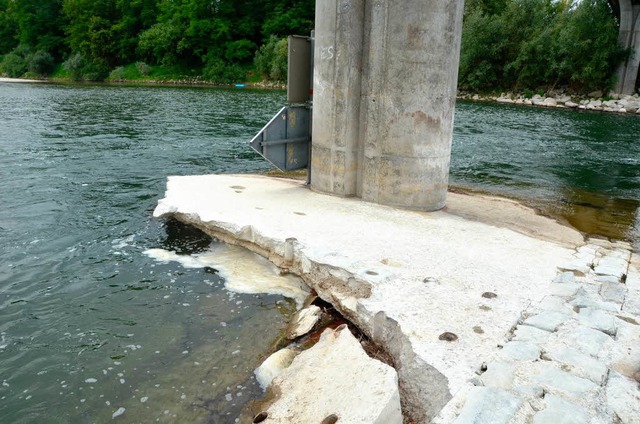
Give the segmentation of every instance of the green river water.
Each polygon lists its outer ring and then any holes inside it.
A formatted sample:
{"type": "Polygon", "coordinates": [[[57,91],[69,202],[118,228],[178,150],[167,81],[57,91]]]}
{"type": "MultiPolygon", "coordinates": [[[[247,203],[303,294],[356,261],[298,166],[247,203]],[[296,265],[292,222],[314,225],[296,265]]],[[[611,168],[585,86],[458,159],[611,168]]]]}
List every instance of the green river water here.
{"type": "MultiPolygon", "coordinates": [[[[223,280],[212,268],[187,268],[176,262],[161,263],[144,254],[145,250],[159,248],[192,255],[209,250],[211,239],[178,223],[155,220],[150,217],[170,175],[263,172],[271,167],[249,149],[247,142],[285,102],[284,92],[182,87],[142,87],[0,83],[0,390],[0,421],[8,423],[79,423],[108,422],[121,407],[124,422],[176,422],[233,423],[244,404],[262,394],[251,374],[281,333],[296,304],[275,295],[236,294],[225,290],[223,280]]],[[[571,112],[474,103],[457,104],[451,176],[452,184],[466,189],[517,198],[553,216],[564,218],[585,232],[637,241],[640,191],[640,117],[571,112]]]]}

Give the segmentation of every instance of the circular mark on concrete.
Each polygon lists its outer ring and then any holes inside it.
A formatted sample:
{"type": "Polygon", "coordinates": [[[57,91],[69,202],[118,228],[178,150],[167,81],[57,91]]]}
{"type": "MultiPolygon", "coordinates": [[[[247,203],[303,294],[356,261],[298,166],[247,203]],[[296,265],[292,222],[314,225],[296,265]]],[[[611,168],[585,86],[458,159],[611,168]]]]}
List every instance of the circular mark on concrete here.
{"type": "Polygon", "coordinates": [[[483,298],[492,299],[497,297],[497,294],[492,292],[484,292],[482,295],[483,298]]]}
{"type": "Polygon", "coordinates": [[[444,332],[439,336],[439,340],[451,342],[458,340],[458,336],[456,334],[449,332],[444,332]]]}
{"type": "Polygon", "coordinates": [[[321,424],[335,424],[337,421],[338,423],[339,418],[336,414],[332,414],[328,416],[321,421],[321,424]]]}
{"type": "Polygon", "coordinates": [[[373,276],[380,275],[377,272],[368,270],[366,272],[367,275],[371,275],[373,276]]]}
{"type": "Polygon", "coordinates": [[[266,412],[261,412],[255,416],[252,422],[255,424],[260,423],[264,421],[268,418],[268,413],[266,412]]]}
{"type": "Polygon", "coordinates": [[[244,190],[245,188],[244,186],[234,185],[235,186],[231,186],[229,187],[235,190],[244,190]]]}
{"type": "Polygon", "coordinates": [[[297,215],[306,216],[306,213],[300,212],[294,212],[296,211],[292,212],[297,215]]]}
{"type": "Polygon", "coordinates": [[[474,332],[478,334],[484,334],[484,329],[483,331],[482,327],[478,326],[474,326],[473,329],[474,332]]]}

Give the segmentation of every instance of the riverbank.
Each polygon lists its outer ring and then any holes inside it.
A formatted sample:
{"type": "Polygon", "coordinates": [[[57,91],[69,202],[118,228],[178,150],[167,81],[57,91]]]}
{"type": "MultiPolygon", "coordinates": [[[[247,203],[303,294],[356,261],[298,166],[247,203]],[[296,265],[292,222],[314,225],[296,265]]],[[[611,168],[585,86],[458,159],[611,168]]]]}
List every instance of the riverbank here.
{"type": "MultiPolygon", "coordinates": [[[[626,95],[611,94],[606,96],[599,92],[595,92],[588,95],[570,95],[563,93],[538,94],[532,95],[522,93],[516,94],[508,92],[499,95],[459,92],[457,98],[466,101],[490,102],[528,106],[581,110],[614,113],[640,115],[640,94],[626,95]]],[[[205,80],[199,77],[191,78],[169,79],[137,79],[133,80],[119,79],[107,80],[102,83],[111,84],[134,85],[160,85],[225,87],[230,88],[236,87],[264,89],[273,89],[286,90],[286,84],[279,82],[262,81],[237,84],[220,84],[205,80]]],[[[52,78],[32,79],[0,78],[0,82],[30,83],[41,82],[66,83],[74,83],[71,79],[52,78]]]]}
{"type": "MultiPolygon", "coordinates": [[[[211,176],[169,177],[167,193],[154,212],[154,216],[173,217],[197,227],[222,240],[249,248],[301,277],[319,296],[337,309],[392,357],[398,377],[403,412],[418,422],[450,422],[456,417],[465,423],[481,418],[517,422],[550,419],[567,408],[612,423],[616,415],[623,423],[640,413],[634,380],[640,365],[640,352],[634,342],[639,334],[640,261],[627,243],[586,239],[579,233],[508,200],[450,193],[447,210],[431,213],[408,211],[310,192],[301,182],[257,176],[211,176]]],[[[285,376],[274,381],[280,387],[290,387],[285,376]]],[[[308,402],[326,400],[319,391],[308,402]]],[[[279,411],[276,401],[265,413],[279,411]]],[[[349,399],[357,390],[340,394],[349,399]]]]}
{"type": "Polygon", "coordinates": [[[633,95],[625,95],[611,94],[605,97],[602,92],[597,92],[591,93],[587,96],[572,96],[561,92],[547,94],[516,94],[508,92],[497,95],[485,95],[465,93],[459,93],[458,99],[470,101],[490,102],[541,107],[567,109],[582,110],[640,115],[640,97],[637,93],[633,95]]]}

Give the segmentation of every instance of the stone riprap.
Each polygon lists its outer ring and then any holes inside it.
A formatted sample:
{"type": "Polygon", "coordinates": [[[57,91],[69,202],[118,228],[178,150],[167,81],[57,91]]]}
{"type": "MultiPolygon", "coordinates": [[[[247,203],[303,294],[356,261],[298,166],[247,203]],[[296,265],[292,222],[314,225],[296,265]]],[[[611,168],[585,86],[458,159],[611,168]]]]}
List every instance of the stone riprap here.
{"type": "Polygon", "coordinates": [[[521,94],[503,93],[499,96],[481,96],[477,94],[471,95],[458,95],[461,99],[477,101],[487,101],[510,104],[536,106],[543,107],[567,109],[586,110],[617,113],[636,114],[640,115],[640,97],[638,94],[630,95],[612,95],[608,98],[602,98],[602,93],[593,93],[598,97],[574,99],[566,94],[547,95],[543,96],[537,94],[530,97],[521,94]]]}
{"type": "Polygon", "coordinates": [[[560,266],[552,285],[572,287],[565,291],[555,291],[525,310],[519,324],[508,334],[501,350],[486,362],[473,381],[478,387],[461,390],[434,421],[438,423],[462,423],[483,422],[481,418],[490,414],[505,396],[511,396],[511,405],[524,405],[519,408],[503,409],[511,412],[509,416],[502,415],[491,422],[510,423],[640,423],[640,318],[634,306],[639,296],[640,270],[638,258],[627,243],[592,240],[578,248],[571,263],[560,266]],[[486,403],[478,408],[479,392],[486,403]]]}
{"type": "MultiPolygon", "coordinates": [[[[449,194],[448,210],[430,213],[407,211],[346,198],[331,197],[312,192],[299,182],[258,176],[213,176],[169,177],[167,195],[160,202],[153,215],[175,218],[198,227],[223,241],[244,246],[269,258],[272,262],[301,276],[324,300],[331,303],[393,358],[405,414],[424,424],[437,417],[438,422],[527,422],[546,409],[535,421],[562,415],[567,401],[591,413],[597,404],[599,417],[627,416],[638,407],[619,397],[615,404],[607,401],[606,393],[623,393],[637,369],[636,356],[629,356],[636,329],[633,312],[637,308],[638,272],[627,246],[596,241],[585,245],[582,235],[517,205],[499,199],[449,194]],[[620,259],[629,258],[635,266],[619,274],[620,259]],[[621,375],[614,386],[608,387],[613,371],[621,375]],[[625,290],[605,284],[625,284],[625,290]],[[620,292],[626,293],[621,303],[620,292]]],[[[632,390],[626,396],[638,396],[632,390]]]]}

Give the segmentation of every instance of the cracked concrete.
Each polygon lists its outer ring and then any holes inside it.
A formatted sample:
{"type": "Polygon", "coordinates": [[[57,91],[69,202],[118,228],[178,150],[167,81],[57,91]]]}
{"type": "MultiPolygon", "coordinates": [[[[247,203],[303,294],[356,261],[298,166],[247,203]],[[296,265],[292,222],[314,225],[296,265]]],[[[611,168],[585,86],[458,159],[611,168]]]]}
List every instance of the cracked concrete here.
{"type": "MultiPolygon", "coordinates": [[[[540,412],[563,414],[565,402],[578,402],[584,395],[599,400],[605,417],[612,417],[617,407],[624,416],[626,403],[607,405],[603,387],[595,382],[602,374],[589,369],[597,360],[629,379],[638,364],[601,337],[619,333],[620,327],[634,327],[640,286],[637,268],[624,261],[639,262],[627,246],[597,240],[584,246],[584,236],[513,202],[495,198],[449,194],[448,210],[429,213],[409,211],[311,192],[299,182],[256,176],[211,175],[169,178],[166,197],[160,201],[154,216],[174,217],[199,228],[225,242],[247,247],[303,278],[323,298],[391,354],[398,373],[403,411],[418,422],[468,422],[465,417],[494,416],[488,411],[482,411],[480,399],[493,399],[513,413],[503,422],[528,422],[540,412]],[[511,348],[513,364],[493,373],[500,378],[499,387],[488,391],[478,386],[483,361],[491,368],[492,358],[506,360],[500,348],[516,341],[528,344],[511,348]],[[578,353],[549,348],[564,334],[568,340],[590,334],[594,344],[578,353]],[[626,296],[620,304],[621,289],[601,286],[603,276],[608,283],[626,284],[626,296]],[[550,321],[537,306],[553,309],[550,321]],[[550,390],[560,401],[540,398],[550,390]],[[541,357],[531,360],[531,352],[539,349],[541,357]],[[589,359],[595,351],[608,357],[589,359]],[[581,295],[583,299],[576,305],[569,303],[581,295]],[[598,306],[615,305],[616,311],[598,306]],[[560,388],[550,387],[558,378],[560,388]]],[[[618,393],[625,380],[608,390],[618,393]]],[[[633,341],[633,328],[625,337],[633,341]]]]}

